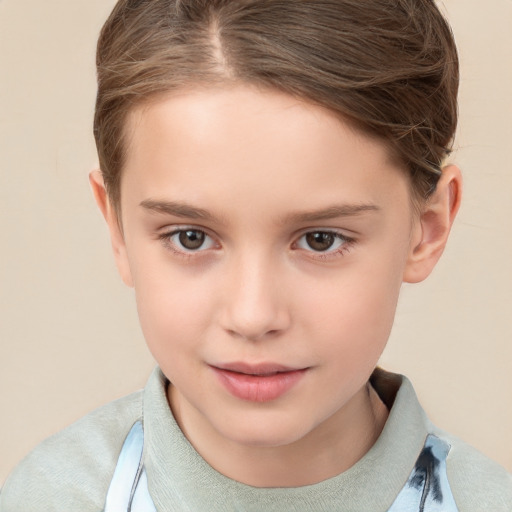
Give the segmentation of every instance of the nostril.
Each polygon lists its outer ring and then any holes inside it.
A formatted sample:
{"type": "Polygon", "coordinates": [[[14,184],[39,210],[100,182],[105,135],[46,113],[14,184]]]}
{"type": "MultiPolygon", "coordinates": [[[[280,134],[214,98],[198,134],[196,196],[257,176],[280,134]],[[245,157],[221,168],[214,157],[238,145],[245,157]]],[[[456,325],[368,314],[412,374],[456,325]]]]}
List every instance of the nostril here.
{"type": "Polygon", "coordinates": [[[245,341],[255,341],[253,342],[259,341],[263,339],[272,338],[278,336],[281,331],[277,329],[270,330],[260,333],[250,333],[249,330],[242,329],[239,331],[232,329],[227,329],[228,334],[234,338],[238,338],[245,341]]]}

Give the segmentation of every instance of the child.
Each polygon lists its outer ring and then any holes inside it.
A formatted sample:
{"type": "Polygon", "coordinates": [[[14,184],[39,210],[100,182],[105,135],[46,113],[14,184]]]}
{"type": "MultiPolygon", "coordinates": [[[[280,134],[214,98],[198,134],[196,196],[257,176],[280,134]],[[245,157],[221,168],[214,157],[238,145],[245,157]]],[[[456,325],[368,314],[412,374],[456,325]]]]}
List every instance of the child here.
{"type": "Polygon", "coordinates": [[[401,283],[425,280],[441,255],[460,202],[460,170],[445,163],[456,126],[457,56],[449,27],[430,0],[242,0],[120,0],[105,26],[98,45],[98,90],[95,131],[101,170],[91,173],[91,186],[110,230],[115,258],[123,281],[135,289],[142,330],[158,365],[145,390],[103,407],[42,444],[11,475],[0,495],[0,512],[43,510],[116,511],[426,511],[511,511],[512,483],[507,472],[457,439],[434,427],[426,418],[407,378],[375,368],[390,333],[401,283]]]}

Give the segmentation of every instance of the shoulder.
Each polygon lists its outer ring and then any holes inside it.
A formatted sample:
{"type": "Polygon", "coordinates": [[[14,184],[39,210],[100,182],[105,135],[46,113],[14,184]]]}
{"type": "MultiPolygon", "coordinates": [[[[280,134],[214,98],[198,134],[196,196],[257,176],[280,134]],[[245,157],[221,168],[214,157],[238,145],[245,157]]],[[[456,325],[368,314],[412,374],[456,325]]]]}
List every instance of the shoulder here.
{"type": "MultiPolygon", "coordinates": [[[[417,436],[424,442],[424,435],[432,434],[446,442],[450,447],[446,460],[446,472],[451,491],[460,512],[480,512],[484,511],[501,512],[512,512],[512,476],[501,466],[458,438],[438,428],[430,422],[418,401],[411,382],[403,375],[392,374],[379,369],[372,376],[371,382],[391,411],[387,426],[393,427],[393,432],[406,428],[408,439],[417,436]]],[[[404,444],[394,432],[395,448],[404,444]]]]}
{"type": "Polygon", "coordinates": [[[455,499],[461,512],[466,512],[485,510],[491,510],[495,512],[510,512],[512,508],[512,476],[501,466],[458,438],[433,426],[431,432],[446,441],[451,447],[446,463],[448,479],[455,499]]]}
{"type": "Polygon", "coordinates": [[[44,510],[50,512],[77,510],[84,512],[102,510],[106,493],[124,440],[133,423],[142,416],[142,399],[143,391],[139,391],[97,409],[60,432],[42,442],[17,466],[7,480],[0,494],[0,512],[28,512],[44,510]]]}

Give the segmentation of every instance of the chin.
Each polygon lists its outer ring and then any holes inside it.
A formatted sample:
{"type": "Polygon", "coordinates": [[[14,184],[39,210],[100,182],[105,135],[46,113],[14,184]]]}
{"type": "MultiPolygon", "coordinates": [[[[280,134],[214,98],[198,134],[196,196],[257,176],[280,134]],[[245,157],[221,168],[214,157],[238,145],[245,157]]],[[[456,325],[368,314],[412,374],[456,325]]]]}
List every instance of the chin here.
{"type": "Polygon", "coordinates": [[[218,432],[224,437],[239,445],[251,447],[272,448],[289,445],[298,441],[304,437],[309,433],[309,429],[301,427],[289,417],[284,421],[278,418],[272,420],[268,418],[264,419],[252,418],[248,415],[243,422],[230,422],[219,427],[218,432]]]}

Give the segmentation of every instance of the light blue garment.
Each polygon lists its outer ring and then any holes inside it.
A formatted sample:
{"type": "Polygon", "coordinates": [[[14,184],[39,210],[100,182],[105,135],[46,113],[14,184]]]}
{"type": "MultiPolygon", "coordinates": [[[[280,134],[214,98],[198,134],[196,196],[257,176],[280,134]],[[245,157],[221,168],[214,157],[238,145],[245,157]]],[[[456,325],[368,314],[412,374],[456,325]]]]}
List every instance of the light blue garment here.
{"type": "MultiPolygon", "coordinates": [[[[449,484],[446,471],[446,460],[450,447],[447,443],[433,435],[428,435],[422,451],[417,460],[407,482],[391,507],[388,512],[458,512],[449,484]]],[[[138,421],[134,424],[125,441],[108,492],[104,512],[157,512],[149,493],[146,474],[142,460],[144,437],[142,422],[138,421]]]]}
{"type": "Polygon", "coordinates": [[[123,445],[107,495],[104,512],[157,512],[148,490],[147,478],[142,459],[144,438],[142,422],[138,421],[134,425],[130,431],[123,445]]]}
{"type": "Polygon", "coordinates": [[[446,442],[433,435],[428,435],[424,447],[406,484],[394,502],[388,512],[458,512],[456,504],[448,481],[446,469],[446,460],[450,447],[446,442]]]}

